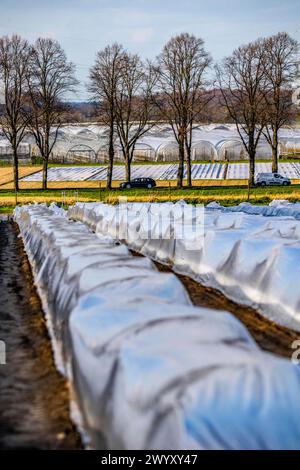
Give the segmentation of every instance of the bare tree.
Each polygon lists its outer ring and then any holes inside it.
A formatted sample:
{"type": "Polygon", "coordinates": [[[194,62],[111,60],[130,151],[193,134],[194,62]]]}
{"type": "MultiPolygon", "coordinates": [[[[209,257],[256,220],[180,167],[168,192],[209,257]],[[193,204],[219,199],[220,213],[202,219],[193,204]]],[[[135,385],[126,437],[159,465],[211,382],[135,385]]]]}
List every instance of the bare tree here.
{"type": "Polygon", "coordinates": [[[193,139],[193,134],[194,126],[196,122],[200,117],[204,115],[205,110],[207,110],[207,106],[214,98],[214,89],[209,94],[207,89],[201,89],[196,93],[191,90],[191,104],[190,109],[188,113],[188,126],[187,131],[185,137],[186,165],[187,171],[186,170],[187,184],[188,186],[192,186],[191,165],[191,159],[193,139]]]}
{"type": "Polygon", "coordinates": [[[204,46],[204,41],[200,38],[184,33],[180,35],[172,38],[164,47],[162,52],[158,57],[158,81],[161,94],[158,105],[164,118],[168,121],[172,128],[176,140],[178,144],[179,154],[179,162],[177,182],[178,186],[182,186],[183,180],[185,154],[187,161],[187,183],[191,186],[191,154],[193,127],[195,116],[199,114],[204,104],[203,96],[204,78],[205,72],[212,61],[204,46]]]}
{"type": "Polygon", "coordinates": [[[265,72],[268,83],[268,88],[265,94],[265,116],[266,126],[263,133],[272,150],[272,172],[278,172],[278,146],[279,148],[278,134],[281,127],[290,122],[292,115],[292,95],[291,86],[295,79],[297,74],[297,55],[298,43],[286,33],[282,32],[263,40],[263,44],[265,61],[265,72]]]}
{"type": "Polygon", "coordinates": [[[131,165],[137,141],[153,127],[155,123],[150,120],[155,106],[153,96],[154,89],[156,81],[156,74],[153,67],[149,64],[143,64],[138,55],[132,55],[126,52],[122,58],[121,74],[116,95],[116,116],[117,130],[121,148],[125,163],[126,180],[130,182],[131,174],[131,165]]]}
{"type": "Polygon", "coordinates": [[[96,56],[96,60],[94,65],[90,70],[90,81],[88,89],[92,97],[98,104],[101,109],[101,119],[109,127],[109,142],[108,149],[109,161],[107,177],[107,188],[111,190],[112,182],[112,176],[115,150],[114,148],[114,144],[116,121],[116,99],[119,81],[121,76],[122,62],[124,51],[122,45],[115,43],[98,52],[96,56]]]}
{"type": "Polygon", "coordinates": [[[59,129],[62,123],[61,119],[67,108],[62,101],[66,93],[75,91],[75,87],[78,83],[75,77],[75,67],[73,63],[67,61],[66,55],[58,42],[49,38],[38,38],[31,50],[30,67],[27,77],[28,91],[28,125],[35,139],[38,148],[43,159],[43,174],[42,185],[43,189],[47,189],[47,174],[49,157],[57,140],[59,129]]]}
{"type": "Polygon", "coordinates": [[[217,66],[217,75],[222,96],[225,105],[231,117],[235,124],[240,137],[249,157],[249,185],[254,186],[256,149],[264,127],[265,105],[264,98],[267,87],[263,45],[261,39],[254,42],[236,49],[231,56],[224,59],[221,65],[217,66]]]}
{"type": "Polygon", "coordinates": [[[27,116],[25,111],[26,105],[26,87],[27,83],[26,79],[30,54],[29,43],[17,35],[11,37],[5,36],[0,39],[0,78],[4,100],[3,113],[0,117],[0,124],[4,134],[10,143],[13,153],[14,179],[14,186],[16,191],[19,191],[18,170],[18,148],[24,136],[27,125],[27,116]]]}

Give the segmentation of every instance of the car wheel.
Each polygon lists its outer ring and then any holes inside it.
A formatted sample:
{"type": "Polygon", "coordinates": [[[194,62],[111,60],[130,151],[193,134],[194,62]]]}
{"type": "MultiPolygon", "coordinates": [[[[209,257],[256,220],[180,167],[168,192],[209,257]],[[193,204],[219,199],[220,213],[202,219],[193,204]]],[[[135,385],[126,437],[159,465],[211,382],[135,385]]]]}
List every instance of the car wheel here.
{"type": "Polygon", "coordinates": [[[130,184],[126,184],[126,187],[127,189],[131,189],[131,185],[130,184]]]}
{"type": "Polygon", "coordinates": [[[150,183],[147,185],[148,189],[152,189],[152,184],[150,183]]]}
{"type": "Polygon", "coordinates": [[[261,182],[261,186],[266,186],[266,182],[261,182]]]}
{"type": "Polygon", "coordinates": [[[286,182],[287,181],[283,182],[283,186],[287,186],[289,184],[286,182]]]}

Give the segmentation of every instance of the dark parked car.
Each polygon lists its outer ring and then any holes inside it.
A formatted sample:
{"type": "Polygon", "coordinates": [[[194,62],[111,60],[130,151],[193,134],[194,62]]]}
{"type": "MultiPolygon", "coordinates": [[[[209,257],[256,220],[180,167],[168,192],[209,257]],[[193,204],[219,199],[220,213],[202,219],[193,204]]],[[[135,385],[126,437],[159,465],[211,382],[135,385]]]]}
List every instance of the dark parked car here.
{"type": "Polygon", "coordinates": [[[125,182],[120,183],[120,188],[126,189],[135,188],[146,188],[150,189],[156,186],[156,183],[154,179],[150,178],[134,178],[133,180],[125,182]]]}

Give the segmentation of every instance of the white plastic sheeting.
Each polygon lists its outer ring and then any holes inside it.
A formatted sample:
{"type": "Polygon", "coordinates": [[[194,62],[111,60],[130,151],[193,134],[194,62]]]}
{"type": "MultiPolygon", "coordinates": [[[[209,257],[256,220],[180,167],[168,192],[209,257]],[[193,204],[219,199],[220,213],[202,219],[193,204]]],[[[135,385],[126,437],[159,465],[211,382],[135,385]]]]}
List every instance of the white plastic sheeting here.
{"type": "MultiPolygon", "coordinates": [[[[101,180],[101,174],[105,172],[104,180],[106,177],[107,170],[106,167],[97,166],[93,167],[89,166],[87,167],[77,166],[79,167],[74,166],[72,167],[50,167],[48,170],[48,182],[57,181],[84,181],[89,179],[93,179],[97,175],[101,180]]],[[[42,181],[42,172],[36,172],[32,174],[22,178],[21,181],[25,181],[36,182],[42,181]]]]}
{"type": "MultiPolygon", "coordinates": [[[[93,181],[106,180],[107,176],[107,167],[101,166],[75,167],[53,167],[48,169],[48,181],[93,181]]],[[[151,177],[158,180],[176,180],[178,171],[178,164],[168,164],[170,165],[160,164],[155,165],[151,164],[149,165],[133,165],[131,168],[131,174],[132,178],[139,177],[151,177]]],[[[196,180],[199,179],[223,179],[225,171],[225,164],[192,164],[192,178],[196,180]]],[[[113,173],[113,180],[125,180],[125,170],[124,165],[114,166],[113,173]]],[[[42,181],[42,172],[37,172],[21,179],[21,181],[34,182],[42,181]]],[[[184,170],[184,177],[186,177],[186,167],[184,170]]]]}
{"type": "MultiPolygon", "coordinates": [[[[268,216],[282,217],[292,217],[296,219],[300,220],[300,203],[291,203],[287,200],[274,200],[267,206],[252,205],[251,203],[243,202],[236,206],[225,207],[215,202],[211,203],[207,205],[207,209],[215,209],[219,210],[223,212],[243,212],[248,214],[268,216]]],[[[282,230],[285,224],[283,221],[282,226],[282,230]]]]}
{"type": "Polygon", "coordinates": [[[169,232],[169,221],[177,217],[178,210],[185,212],[189,207],[181,202],[176,204],[167,203],[159,204],[122,204],[122,206],[111,206],[99,203],[79,204],[69,209],[69,216],[87,223],[97,233],[117,237],[133,249],[153,259],[173,266],[175,271],[185,274],[210,286],[217,288],[234,300],[254,307],[271,320],[281,325],[300,331],[300,290],[295,287],[295,280],[300,278],[300,222],[287,217],[269,218],[258,215],[239,213],[235,214],[232,209],[224,209],[214,203],[204,212],[203,235],[199,229],[194,237],[195,223],[185,217],[185,238],[181,239],[164,235],[169,232]],[[151,227],[151,235],[147,236],[151,227]]]}
{"type": "Polygon", "coordinates": [[[131,256],[124,245],[117,246],[110,237],[97,237],[81,224],[68,221],[58,209],[35,205],[15,209],[15,219],[19,225],[51,328],[53,342],[60,351],[65,371],[73,386],[85,428],[94,448],[128,449],[295,449],[300,447],[299,401],[300,369],[289,361],[261,351],[253,341],[243,326],[230,314],[191,306],[184,288],[172,274],[158,273],[150,260],[131,256]]]}
{"type": "MultiPolygon", "coordinates": [[[[249,165],[246,163],[224,164],[220,163],[204,163],[200,164],[194,163],[191,166],[193,180],[213,179],[248,179],[249,175],[249,165]]],[[[95,181],[106,180],[107,176],[107,166],[99,166],[75,167],[51,167],[48,171],[48,181],[95,181]]],[[[148,165],[132,165],[131,170],[131,174],[132,178],[139,177],[150,177],[159,180],[176,180],[178,172],[178,164],[150,164],[148,165]]],[[[300,163],[279,163],[279,173],[292,179],[300,179],[300,163]]],[[[123,165],[115,165],[113,171],[113,180],[125,180],[125,169],[123,165]]],[[[42,181],[42,172],[37,172],[21,179],[21,181],[36,182],[42,181]]],[[[256,173],[265,172],[271,172],[271,163],[256,163],[256,173]]],[[[184,178],[186,178],[186,165],[184,168],[184,178]]]]}
{"type": "MultiPolygon", "coordinates": [[[[205,159],[210,156],[220,160],[227,158],[235,160],[248,157],[241,143],[240,137],[234,124],[219,125],[215,124],[195,126],[193,133],[193,143],[196,147],[197,159],[205,159]],[[209,142],[212,152],[207,152],[209,145],[203,145],[203,141],[209,142]]],[[[82,161],[90,161],[91,155],[101,161],[108,156],[107,150],[108,146],[108,127],[104,126],[72,124],[74,125],[66,125],[59,130],[58,138],[53,149],[53,156],[66,158],[72,162],[72,153],[71,149],[75,146],[85,146],[87,151],[82,154],[82,161]]],[[[178,147],[174,141],[174,135],[170,125],[160,124],[151,128],[137,143],[138,147],[147,147],[148,151],[144,156],[145,160],[169,160],[176,161],[178,157],[178,147]]],[[[282,150],[299,151],[300,145],[300,129],[282,128],[279,133],[279,140],[282,150]]],[[[257,159],[271,158],[271,148],[262,135],[257,150],[257,159]]],[[[116,160],[122,159],[118,139],[115,140],[116,160]]],[[[34,144],[34,138],[28,134],[24,137],[29,143],[34,144]]],[[[75,161],[80,156],[75,154],[75,161]]],[[[51,134],[55,136],[55,128],[51,134]]],[[[141,153],[137,150],[137,154],[141,153]]]]}
{"type": "MultiPolygon", "coordinates": [[[[233,163],[228,165],[228,169],[226,179],[249,179],[249,164],[245,163],[233,163]]],[[[296,163],[278,163],[278,172],[282,175],[287,177],[291,179],[300,179],[300,163],[294,162],[296,163]]],[[[267,172],[272,172],[272,166],[271,162],[259,162],[255,164],[255,174],[267,172]]]]}

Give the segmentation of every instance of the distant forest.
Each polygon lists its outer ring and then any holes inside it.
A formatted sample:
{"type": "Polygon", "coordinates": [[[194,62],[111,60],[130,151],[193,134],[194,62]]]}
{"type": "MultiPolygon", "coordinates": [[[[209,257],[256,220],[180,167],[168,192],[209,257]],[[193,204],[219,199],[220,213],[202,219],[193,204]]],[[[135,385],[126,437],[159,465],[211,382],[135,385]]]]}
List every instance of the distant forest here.
{"type": "MultiPolygon", "coordinates": [[[[227,109],[222,102],[221,91],[218,89],[207,91],[207,98],[210,99],[203,98],[207,103],[205,107],[205,111],[203,114],[199,115],[197,121],[205,124],[214,123],[232,123],[234,122],[230,116],[227,109]]],[[[62,117],[64,122],[72,123],[81,122],[94,122],[101,123],[101,111],[95,102],[89,101],[82,101],[78,102],[74,101],[67,103],[67,111],[62,117]]],[[[299,109],[295,106],[292,114],[295,118],[295,123],[300,123],[300,116],[299,109]]],[[[153,115],[153,121],[158,117],[153,115]]]]}

